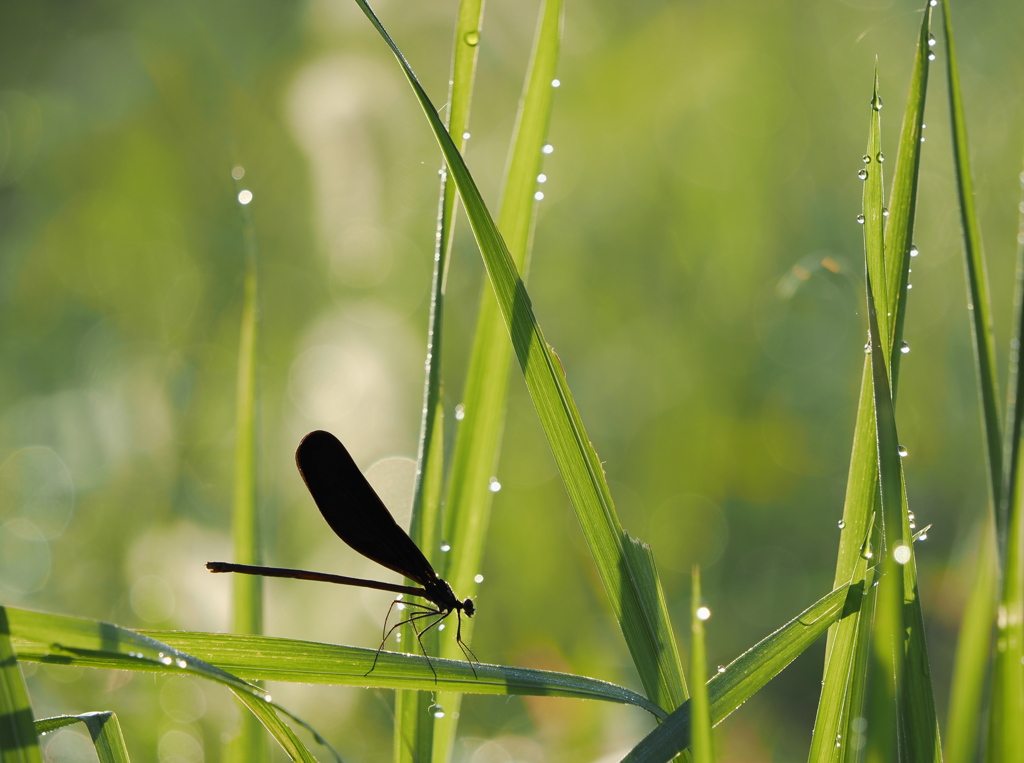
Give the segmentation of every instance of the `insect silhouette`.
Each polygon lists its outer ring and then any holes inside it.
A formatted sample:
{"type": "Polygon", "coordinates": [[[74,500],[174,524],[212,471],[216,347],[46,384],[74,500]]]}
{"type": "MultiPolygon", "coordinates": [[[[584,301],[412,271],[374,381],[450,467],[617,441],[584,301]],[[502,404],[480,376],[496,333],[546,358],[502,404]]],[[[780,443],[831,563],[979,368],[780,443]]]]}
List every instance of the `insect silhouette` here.
{"type": "Polygon", "coordinates": [[[470,664],[478,660],[461,638],[461,616],[473,617],[476,609],[472,599],[459,600],[447,582],[438,575],[417,545],[395,520],[339,440],[327,431],[314,431],[304,437],[296,450],[296,461],[300,474],[322,515],[335,534],[361,555],[418,583],[420,587],[301,570],[209,561],[206,566],[212,572],[227,572],[318,581],[375,589],[424,599],[433,606],[399,599],[394,600],[385,619],[383,638],[368,674],[375,668],[380,652],[390,635],[401,625],[410,624],[436,680],[437,674],[423,645],[422,636],[455,612],[458,620],[456,640],[470,664]],[[409,617],[387,629],[387,623],[393,609],[399,604],[416,609],[409,617]],[[416,624],[432,618],[431,622],[421,629],[416,624]]]}

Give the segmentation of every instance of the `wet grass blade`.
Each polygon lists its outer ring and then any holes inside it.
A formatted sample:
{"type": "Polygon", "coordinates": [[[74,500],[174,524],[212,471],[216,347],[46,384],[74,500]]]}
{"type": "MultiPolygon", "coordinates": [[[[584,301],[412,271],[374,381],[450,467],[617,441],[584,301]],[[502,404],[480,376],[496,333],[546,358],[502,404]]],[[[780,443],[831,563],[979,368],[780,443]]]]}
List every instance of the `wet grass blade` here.
{"type": "MultiPolygon", "coordinates": [[[[838,620],[856,613],[863,599],[862,587],[846,584],[823,597],[781,628],[761,641],[712,677],[707,686],[712,724],[717,725],[750,698],[820,637],[838,620]]],[[[623,759],[623,763],[664,763],[689,746],[691,740],[690,717],[690,702],[686,702],[673,712],[623,759]]]]}
{"type": "Polygon", "coordinates": [[[530,299],[504,241],[466,165],[407,61],[364,0],[355,0],[397,58],[431,126],[461,196],[532,399],[606,591],[648,696],[663,708],[675,708],[687,698],[679,657],[666,610],[650,609],[645,603],[656,599],[642,593],[627,550],[629,539],[618,521],[599,457],[590,443],[558,359],[544,337],[532,309],[530,299]]]}
{"type": "MultiPolygon", "coordinates": [[[[261,565],[260,532],[256,494],[256,478],[257,364],[259,292],[256,234],[251,205],[239,203],[245,255],[241,324],[236,387],[236,437],[234,471],[234,496],[232,518],[232,528],[234,539],[234,558],[237,563],[261,565]]],[[[235,575],[233,581],[233,629],[239,633],[257,634],[263,631],[263,578],[251,575],[235,575]]],[[[252,714],[243,713],[241,730],[229,743],[229,758],[238,761],[263,760],[267,755],[266,737],[252,714]]],[[[237,197],[239,188],[237,179],[235,187],[237,197]]]]}
{"type": "MultiPolygon", "coordinates": [[[[494,494],[490,489],[489,480],[496,472],[505,417],[512,347],[491,288],[484,283],[464,389],[462,416],[456,434],[446,512],[444,538],[454,550],[445,556],[441,574],[462,595],[472,595],[477,589],[475,575],[479,572],[494,494]]],[[[553,82],[560,48],[562,0],[548,0],[541,5],[533,50],[516,119],[498,223],[515,262],[526,278],[530,256],[530,246],[536,203],[534,193],[553,103],[553,82]]],[[[446,760],[451,749],[461,698],[456,694],[441,693],[436,700],[447,711],[445,717],[435,721],[435,758],[446,760]]],[[[458,659],[455,641],[442,640],[441,656],[458,659]]],[[[464,638],[472,634],[472,623],[467,620],[464,638]]]]}
{"type": "Polygon", "coordinates": [[[136,658],[125,648],[95,648],[70,650],[43,640],[18,638],[16,646],[19,658],[29,661],[113,669],[126,669],[153,672],[193,672],[231,685],[234,689],[264,700],[245,679],[430,691],[453,690],[482,694],[566,697],[635,705],[660,718],[667,714],[643,696],[621,686],[584,676],[504,666],[430,658],[438,679],[423,656],[381,651],[376,666],[369,675],[377,650],[271,637],[173,631],[154,631],[144,634],[127,631],[152,652],[152,644],[160,644],[164,655],[174,655],[171,665],[150,657],[136,658]],[[188,669],[179,669],[176,661],[181,653],[188,669]]]}
{"type": "MultiPolygon", "coordinates": [[[[196,675],[226,685],[255,714],[293,760],[315,761],[315,759],[276,713],[281,712],[310,731],[320,744],[326,744],[312,728],[283,708],[272,703],[269,695],[259,687],[245,681],[194,656],[144,634],[106,622],[0,606],[0,619],[6,617],[18,659],[49,663],[196,675]]],[[[226,638],[259,638],[254,636],[229,636],[226,638]]]]}
{"type": "Polygon", "coordinates": [[[5,608],[0,607],[0,763],[41,763],[42,758],[25,681],[11,642],[11,629],[5,608]]]}
{"type": "Polygon", "coordinates": [[[714,759],[712,728],[707,685],[707,677],[704,620],[699,568],[695,567],[692,574],[691,603],[690,685],[693,689],[689,703],[691,710],[691,750],[693,763],[713,763],[714,759]]]}
{"type": "Polygon", "coordinates": [[[57,716],[36,721],[36,729],[40,734],[49,733],[76,723],[81,723],[86,726],[94,745],[97,757],[100,763],[128,763],[130,759],[122,732],[116,715],[109,711],[101,711],[72,716],[57,716]]]}

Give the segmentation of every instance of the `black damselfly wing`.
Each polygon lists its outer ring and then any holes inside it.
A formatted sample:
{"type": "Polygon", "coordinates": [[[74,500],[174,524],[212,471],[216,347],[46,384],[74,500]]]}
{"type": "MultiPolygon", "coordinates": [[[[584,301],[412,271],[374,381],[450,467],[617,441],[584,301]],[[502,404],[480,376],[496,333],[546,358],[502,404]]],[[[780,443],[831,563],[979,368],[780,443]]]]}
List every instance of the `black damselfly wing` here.
{"type": "Polygon", "coordinates": [[[437,574],[415,543],[395,520],[366,479],[342,443],[329,432],[315,430],[304,437],[296,450],[296,462],[300,473],[318,508],[333,531],[348,545],[362,555],[424,586],[438,579],[437,574]]]}

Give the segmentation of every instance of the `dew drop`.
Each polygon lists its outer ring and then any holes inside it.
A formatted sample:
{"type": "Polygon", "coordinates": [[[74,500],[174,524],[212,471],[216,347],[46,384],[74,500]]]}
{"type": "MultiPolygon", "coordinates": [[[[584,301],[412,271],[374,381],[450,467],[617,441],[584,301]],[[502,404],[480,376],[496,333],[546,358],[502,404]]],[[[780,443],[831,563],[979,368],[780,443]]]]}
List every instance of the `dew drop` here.
{"type": "Polygon", "coordinates": [[[502,486],[496,477],[491,477],[489,481],[488,489],[493,493],[497,493],[501,490],[502,486]]]}
{"type": "Polygon", "coordinates": [[[271,694],[268,693],[263,696],[264,701],[268,703],[272,703],[273,701],[271,694]]]}
{"type": "Polygon", "coordinates": [[[551,85],[552,87],[556,88],[560,87],[560,80],[556,78],[552,80],[551,85]]]}
{"type": "Polygon", "coordinates": [[[726,670],[725,666],[719,665],[717,668],[717,672],[720,673],[724,673],[726,670]]]}
{"type": "Polygon", "coordinates": [[[546,182],[547,181],[547,177],[545,174],[541,173],[536,178],[537,182],[542,184],[546,182]]]}
{"type": "Polygon", "coordinates": [[[484,577],[483,575],[478,573],[474,577],[474,581],[478,584],[482,583],[484,581],[484,577]]]}
{"type": "Polygon", "coordinates": [[[870,341],[864,345],[864,353],[866,354],[870,354],[872,347],[870,341]]]}
{"type": "Polygon", "coordinates": [[[553,144],[545,144],[541,150],[543,154],[549,155],[553,153],[554,149],[553,144]]]}
{"type": "Polygon", "coordinates": [[[908,283],[907,285],[907,289],[909,290],[913,288],[912,284],[908,283]]]}
{"type": "Polygon", "coordinates": [[[900,347],[900,352],[903,354],[908,354],[910,351],[910,345],[906,341],[902,341],[900,347]]]}
{"type": "Polygon", "coordinates": [[[188,665],[187,661],[179,658],[176,661],[177,668],[178,667],[182,669],[187,669],[188,665]]]}
{"type": "Polygon", "coordinates": [[[428,708],[428,712],[436,719],[440,719],[445,717],[445,711],[440,705],[434,704],[428,708]]]}
{"type": "Polygon", "coordinates": [[[856,218],[857,223],[863,225],[865,222],[865,216],[862,214],[858,214],[856,218]]]}
{"type": "Polygon", "coordinates": [[[868,176],[868,174],[867,170],[862,168],[863,169],[858,170],[857,177],[862,180],[866,180],[868,176]]]}
{"type": "Polygon", "coordinates": [[[902,565],[910,561],[911,555],[911,550],[909,546],[901,544],[893,549],[893,557],[896,562],[902,565]]]}
{"type": "Polygon", "coordinates": [[[898,448],[898,454],[900,458],[904,458],[908,456],[908,451],[905,446],[899,445],[898,448]]]}
{"type": "Polygon", "coordinates": [[[883,105],[881,97],[879,95],[875,95],[872,99],[871,104],[872,108],[876,111],[880,111],[882,109],[883,105]]]}
{"type": "Polygon", "coordinates": [[[937,41],[934,35],[935,34],[929,33],[928,38],[928,46],[931,47],[935,46],[937,41]]]}
{"type": "Polygon", "coordinates": [[[253,195],[251,191],[246,189],[239,192],[237,198],[239,203],[243,205],[247,205],[253,200],[253,195]]]}
{"type": "Polygon", "coordinates": [[[232,178],[236,180],[240,180],[244,177],[245,173],[244,167],[240,166],[236,166],[232,168],[231,173],[232,178]]]}
{"type": "Polygon", "coordinates": [[[440,631],[442,631],[445,629],[445,625],[444,623],[440,623],[438,627],[439,632],[440,631]]]}
{"type": "Polygon", "coordinates": [[[404,611],[406,609],[406,605],[403,603],[396,603],[395,608],[400,611],[404,611]]]}
{"type": "Polygon", "coordinates": [[[697,618],[702,621],[707,621],[711,616],[711,610],[705,606],[701,606],[696,610],[695,614],[697,618]]]}
{"type": "Polygon", "coordinates": [[[930,0],[928,4],[932,7],[936,7],[938,3],[938,0],[930,0]]]}
{"type": "Polygon", "coordinates": [[[918,257],[919,251],[915,244],[911,244],[909,251],[910,257],[918,257]]]}
{"type": "Polygon", "coordinates": [[[449,543],[445,542],[443,542],[440,547],[441,552],[446,552],[450,551],[451,547],[449,543]]]}
{"type": "Polygon", "coordinates": [[[479,44],[480,38],[480,33],[476,30],[465,33],[464,39],[465,43],[470,46],[475,46],[479,44]]]}
{"type": "Polygon", "coordinates": [[[396,631],[395,636],[395,638],[396,642],[400,642],[402,638],[402,634],[401,633],[396,631]]]}
{"type": "Polygon", "coordinates": [[[870,156],[865,154],[862,158],[862,162],[867,165],[868,164],[870,164],[871,160],[870,156]]]}
{"type": "Polygon", "coordinates": [[[463,140],[464,140],[468,141],[471,137],[471,133],[467,132],[464,132],[462,136],[463,140]]]}
{"type": "Polygon", "coordinates": [[[537,201],[543,200],[544,198],[544,193],[541,191],[536,191],[534,194],[533,198],[537,201]]]}
{"type": "Polygon", "coordinates": [[[876,156],[876,160],[880,163],[884,163],[885,159],[884,153],[880,152],[878,152],[876,156]]]}
{"type": "Polygon", "coordinates": [[[937,58],[934,52],[929,52],[928,55],[928,59],[929,61],[933,61],[937,58]]]}
{"type": "Polygon", "coordinates": [[[165,665],[172,665],[173,663],[173,659],[169,656],[165,656],[160,658],[160,662],[165,665]]]}
{"type": "Polygon", "coordinates": [[[459,404],[455,406],[454,416],[457,421],[462,421],[465,417],[465,408],[463,404],[459,404]]]}
{"type": "Polygon", "coordinates": [[[887,207],[883,207],[882,212],[883,217],[888,217],[889,215],[889,211],[887,207]]]}
{"type": "Polygon", "coordinates": [[[838,528],[841,530],[845,528],[845,520],[840,519],[838,523],[838,528]]]}

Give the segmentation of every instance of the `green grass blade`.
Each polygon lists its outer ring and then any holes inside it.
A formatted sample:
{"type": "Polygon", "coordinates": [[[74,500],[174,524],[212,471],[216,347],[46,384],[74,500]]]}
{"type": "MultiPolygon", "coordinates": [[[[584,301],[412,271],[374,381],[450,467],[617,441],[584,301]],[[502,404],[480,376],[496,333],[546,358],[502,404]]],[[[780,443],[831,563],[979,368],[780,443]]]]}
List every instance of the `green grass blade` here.
{"type": "Polygon", "coordinates": [[[355,0],[398,59],[435,134],[462,199],[536,409],[610,601],[648,696],[665,709],[677,707],[687,697],[678,653],[666,611],[647,608],[626,548],[629,541],[617,518],[600,461],[587,436],[557,358],[541,332],[524,285],[502,237],[456,147],[403,55],[364,0],[355,0]]]}
{"type": "Polygon", "coordinates": [[[247,705],[294,760],[315,760],[276,713],[282,712],[308,729],[320,743],[325,744],[314,730],[283,708],[272,703],[269,695],[260,688],[194,656],[144,634],[102,621],[7,607],[0,609],[0,616],[6,616],[19,659],[51,663],[155,672],[191,674],[221,683],[229,688],[247,705]]]}
{"type": "Polygon", "coordinates": [[[129,757],[125,741],[116,715],[109,711],[101,711],[72,716],[57,716],[36,721],[36,729],[40,734],[48,733],[75,723],[83,723],[89,732],[95,748],[98,760],[102,763],[129,763],[129,757]]]}
{"type": "MultiPolygon", "coordinates": [[[[479,573],[494,493],[489,490],[489,478],[496,473],[505,415],[512,346],[490,287],[485,284],[482,292],[464,392],[462,421],[458,425],[453,456],[444,537],[454,551],[445,556],[442,574],[461,596],[474,595],[478,585],[473,577],[479,573]]],[[[530,258],[530,238],[536,205],[534,194],[552,107],[554,78],[560,48],[562,0],[546,0],[540,10],[537,31],[514,130],[498,226],[509,245],[511,256],[525,276],[530,258]]],[[[435,759],[449,758],[460,701],[459,695],[442,693],[436,701],[447,711],[445,717],[435,722],[435,759]]],[[[458,659],[458,647],[453,641],[442,639],[441,656],[458,659]]],[[[470,638],[473,624],[467,620],[464,638],[470,638]]]]}
{"type": "MultiPolygon", "coordinates": [[[[1024,547],[1024,498],[1020,490],[1021,460],[1024,456],[1020,443],[1023,431],[1024,407],[1019,403],[1024,392],[1024,375],[1020,371],[1019,351],[1012,351],[1010,363],[1010,403],[1008,407],[1009,422],[1007,428],[1011,438],[1007,450],[1011,458],[1007,466],[1006,499],[1004,503],[1008,505],[1005,557],[996,624],[996,639],[989,718],[988,759],[995,761],[1006,755],[1017,755],[1024,746],[1024,732],[1019,721],[1024,715],[1024,636],[1024,547]]],[[[1024,335],[1024,239],[1018,238],[1021,244],[1018,250],[1014,338],[1017,348],[1024,335]]],[[[1020,207],[1024,216],[1024,200],[1020,207]]]]}
{"type": "MultiPolygon", "coordinates": [[[[445,469],[442,391],[442,346],[446,281],[452,246],[457,193],[442,171],[429,322],[423,408],[410,536],[431,556],[437,547],[445,469]]],[[[482,0],[461,0],[457,19],[453,51],[452,73],[448,103],[449,129],[455,135],[464,135],[467,129],[475,75],[483,7],[482,0]]],[[[435,745],[449,746],[452,732],[446,730],[441,740],[435,742],[439,729],[436,720],[427,713],[432,698],[426,694],[398,691],[395,699],[394,760],[398,763],[430,760],[435,745]]],[[[404,641],[412,650],[417,643],[409,625],[401,629],[404,641]]],[[[426,634],[426,646],[435,652],[438,639],[436,630],[426,634]]],[[[435,555],[435,567],[444,573],[435,555]]]]}
{"type": "MultiPolygon", "coordinates": [[[[986,464],[989,477],[989,486],[995,512],[999,554],[1001,560],[1005,552],[1007,524],[1003,487],[1003,448],[990,297],[980,232],[975,204],[966,131],[966,124],[953,35],[948,5],[943,3],[943,13],[946,48],[946,69],[951,113],[952,141],[963,237],[972,333],[983,420],[986,464]]],[[[1012,441],[1009,445],[1010,453],[1016,450],[1012,441]]]]}
{"type": "Polygon", "coordinates": [[[931,52],[934,42],[931,32],[932,8],[929,4],[925,9],[915,53],[908,98],[905,110],[888,206],[890,214],[887,219],[884,236],[888,294],[887,301],[893,311],[892,321],[890,373],[894,398],[898,387],[898,378],[907,300],[909,296],[908,286],[917,197],[921,151],[921,140],[931,52]]]}
{"type": "MultiPolygon", "coordinates": [[[[862,585],[852,586],[846,584],[829,593],[778,630],[761,641],[712,677],[707,686],[712,724],[718,724],[750,698],[811,645],[838,620],[849,616],[858,610],[864,597],[862,585]]],[[[623,763],[661,763],[668,761],[690,745],[690,701],[673,712],[623,759],[623,763]]]]}
{"type": "Polygon", "coordinates": [[[42,761],[32,710],[23,676],[11,642],[11,630],[6,608],[0,606],[0,763],[38,763],[42,761]]]}
{"type": "Polygon", "coordinates": [[[481,694],[547,696],[586,699],[633,705],[662,718],[666,713],[643,696],[622,686],[583,676],[539,670],[431,658],[430,664],[423,656],[369,649],[271,637],[173,631],[155,631],[145,634],[126,632],[150,645],[159,644],[165,654],[189,658],[188,671],[150,658],[132,657],[129,649],[69,649],[42,640],[17,638],[18,658],[28,661],[153,672],[194,672],[262,698],[245,679],[430,691],[453,690],[481,694]],[[436,682],[430,666],[438,672],[436,682]],[[370,673],[376,656],[377,664],[370,673]]]}
{"type": "Polygon", "coordinates": [[[690,683],[692,692],[689,704],[691,708],[691,750],[693,763],[713,763],[714,759],[712,728],[707,684],[707,677],[703,606],[701,592],[699,568],[695,567],[692,576],[691,615],[690,683]]]}
{"type": "MultiPolygon", "coordinates": [[[[261,564],[260,533],[256,495],[256,456],[258,304],[259,296],[257,248],[251,204],[240,204],[245,257],[241,325],[236,387],[236,436],[232,525],[234,540],[234,560],[239,563],[257,565],[261,564]]],[[[234,575],[233,580],[233,628],[236,632],[258,634],[263,629],[263,578],[251,575],[234,575]]],[[[241,729],[229,744],[229,759],[242,762],[266,759],[267,754],[266,738],[254,716],[243,712],[241,729]]],[[[239,189],[236,179],[236,196],[239,189]]]]}
{"type": "Polygon", "coordinates": [[[990,519],[984,523],[975,555],[974,578],[958,636],[945,734],[945,760],[949,763],[972,763],[978,759],[981,731],[979,719],[983,717],[984,695],[993,625],[996,613],[996,590],[998,567],[993,526],[990,519]]]}

